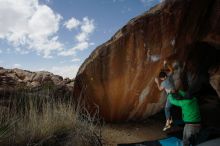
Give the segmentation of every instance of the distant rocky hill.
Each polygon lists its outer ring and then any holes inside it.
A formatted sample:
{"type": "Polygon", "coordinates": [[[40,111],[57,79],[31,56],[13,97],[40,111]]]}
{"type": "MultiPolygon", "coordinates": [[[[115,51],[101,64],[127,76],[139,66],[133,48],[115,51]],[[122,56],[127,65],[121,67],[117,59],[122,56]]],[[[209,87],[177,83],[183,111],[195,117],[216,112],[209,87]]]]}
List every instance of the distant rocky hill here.
{"type": "Polygon", "coordinates": [[[74,83],[74,79],[65,78],[64,80],[62,76],[52,74],[52,73],[44,71],[34,72],[29,71],[15,68],[16,69],[7,69],[0,67],[0,98],[9,96],[12,93],[19,91],[24,91],[27,93],[38,93],[42,94],[42,95],[46,93],[57,98],[67,96],[71,96],[73,88],[74,83]]]}

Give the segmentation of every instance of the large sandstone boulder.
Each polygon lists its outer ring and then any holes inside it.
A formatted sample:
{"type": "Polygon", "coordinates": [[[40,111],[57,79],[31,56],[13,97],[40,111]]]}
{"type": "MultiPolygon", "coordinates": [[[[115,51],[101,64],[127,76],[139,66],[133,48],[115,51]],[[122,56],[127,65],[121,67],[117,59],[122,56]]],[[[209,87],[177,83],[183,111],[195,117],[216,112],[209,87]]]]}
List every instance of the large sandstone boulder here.
{"type": "MultiPolygon", "coordinates": [[[[206,65],[201,72],[204,71],[202,74],[209,68],[213,59],[220,58],[218,49],[220,45],[220,13],[219,15],[220,4],[220,0],[168,0],[151,9],[147,12],[133,19],[113,36],[110,40],[98,47],[93,52],[80,68],[75,80],[74,91],[74,98],[80,102],[85,101],[86,106],[90,112],[94,112],[95,109],[98,108],[101,116],[110,121],[119,121],[144,119],[156,113],[161,110],[164,100],[154,83],[154,79],[158,74],[165,58],[170,62],[176,61],[180,63],[186,73],[186,76],[189,81],[188,84],[193,83],[193,76],[200,76],[200,66],[206,65]],[[203,60],[204,54],[214,49],[210,55],[210,62],[201,65],[199,61],[203,60]],[[190,60],[191,56],[198,56],[194,60],[190,60]],[[204,48],[203,52],[198,48],[204,48]]],[[[219,63],[214,65],[219,65],[219,63]]]]}

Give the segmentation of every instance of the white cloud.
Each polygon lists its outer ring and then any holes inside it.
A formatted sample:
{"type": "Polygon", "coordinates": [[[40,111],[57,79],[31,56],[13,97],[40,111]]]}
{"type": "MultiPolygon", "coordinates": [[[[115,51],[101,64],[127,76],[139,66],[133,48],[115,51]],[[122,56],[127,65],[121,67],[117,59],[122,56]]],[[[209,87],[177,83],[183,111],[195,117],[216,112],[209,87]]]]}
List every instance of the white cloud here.
{"type": "Polygon", "coordinates": [[[77,62],[82,61],[78,58],[75,58],[70,61],[74,62],[77,62]]]}
{"type": "Polygon", "coordinates": [[[35,52],[39,55],[41,55],[46,58],[52,58],[54,54],[66,56],[71,56],[76,54],[76,51],[81,51],[89,48],[93,43],[90,42],[90,37],[95,29],[94,20],[87,17],[85,17],[80,21],[73,17],[67,21],[65,21],[64,25],[67,29],[71,30],[78,27],[80,28],[80,31],[74,38],[75,43],[74,46],[68,49],[64,49],[64,44],[59,41],[58,32],[60,27],[60,23],[62,19],[61,15],[55,12],[48,6],[43,4],[39,4],[39,0],[0,0],[0,40],[7,41],[11,48],[18,48],[13,50],[22,54],[26,54],[30,52],[35,52]]]}
{"type": "Polygon", "coordinates": [[[74,79],[76,75],[79,68],[79,66],[73,65],[71,66],[54,66],[51,68],[47,69],[47,71],[49,71],[53,73],[54,74],[62,76],[65,78],[67,77],[72,79],[73,77],[74,79]]]}
{"type": "Polygon", "coordinates": [[[52,10],[52,9],[45,5],[40,6],[39,4],[38,8],[32,16],[28,21],[29,36],[34,39],[38,39],[39,41],[39,37],[47,38],[47,37],[51,36],[57,32],[59,28],[59,21],[60,21],[62,17],[58,14],[55,14],[52,10]]]}
{"type": "Polygon", "coordinates": [[[11,67],[14,68],[21,68],[23,66],[20,64],[15,64],[11,67]]]}
{"type": "Polygon", "coordinates": [[[81,22],[75,18],[73,16],[72,18],[65,22],[64,21],[64,26],[69,30],[71,30],[77,28],[80,24],[81,22]]]}
{"type": "Polygon", "coordinates": [[[79,33],[76,37],[76,40],[79,42],[83,42],[88,40],[88,36],[87,33],[83,32],[79,33]]]}
{"type": "Polygon", "coordinates": [[[83,23],[81,27],[82,31],[86,33],[92,33],[93,32],[95,28],[94,24],[94,20],[92,18],[90,21],[88,17],[84,17],[83,19],[83,23]]]}
{"type": "Polygon", "coordinates": [[[81,32],[75,37],[78,42],[84,42],[89,40],[89,35],[93,32],[95,28],[94,21],[93,19],[89,20],[88,17],[84,17],[82,23],[81,28],[81,32]]]}
{"type": "Polygon", "coordinates": [[[60,52],[59,55],[64,56],[69,56],[76,55],[76,51],[82,51],[89,47],[89,43],[87,42],[78,42],[80,43],[76,44],[77,45],[72,48],[68,50],[60,52]]]}
{"type": "Polygon", "coordinates": [[[0,0],[0,38],[8,41],[14,47],[22,47],[27,50],[31,50],[35,51],[39,54],[41,54],[45,57],[51,57],[51,53],[62,50],[63,45],[58,40],[57,33],[59,29],[59,25],[62,18],[60,15],[55,13],[51,8],[46,5],[40,5],[37,0],[0,0]]]}
{"type": "Polygon", "coordinates": [[[2,50],[0,50],[0,55],[2,52],[2,50]]]}
{"type": "Polygon", "coordinates": [[[76,43],[75,46],[67,50],[65,50],[59,53],[59,55],[64,56],[72,56],[76,54],[76,51],[82,51],[86,49],[92,45],[94,45],[94,43],[90,43],[89,40],[90,42],[90,35],[94,32],[95,28],[94,21],[93,19],[89,19],[88,17],[84,17],[82,21],[81,23],[80,21],[80,31],[81,29],[80,33],[75,36],[76,43]]]}

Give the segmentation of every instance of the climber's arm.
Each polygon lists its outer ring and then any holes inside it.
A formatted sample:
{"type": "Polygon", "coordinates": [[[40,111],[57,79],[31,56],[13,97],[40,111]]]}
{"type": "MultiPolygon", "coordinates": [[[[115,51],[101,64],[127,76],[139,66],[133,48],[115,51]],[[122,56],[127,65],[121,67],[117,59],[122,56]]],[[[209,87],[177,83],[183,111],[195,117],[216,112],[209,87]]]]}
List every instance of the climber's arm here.
{"type": "Polygon", "coordinates": [[[158,78],[155,78],[155,82],[157,86],[160,91],[164,90],[164,87],[159,84],[159,82],[158,78]]]}

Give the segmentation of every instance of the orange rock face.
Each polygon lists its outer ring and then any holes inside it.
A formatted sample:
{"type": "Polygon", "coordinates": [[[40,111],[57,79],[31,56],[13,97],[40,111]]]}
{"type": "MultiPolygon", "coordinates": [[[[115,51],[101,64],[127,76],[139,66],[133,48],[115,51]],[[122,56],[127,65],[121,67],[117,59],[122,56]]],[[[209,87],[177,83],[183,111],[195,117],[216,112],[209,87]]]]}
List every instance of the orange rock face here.
{"type": "Polygon", "coordinates": [[[168,0],[163,3],[156,6],[149,11],[133,19],[121,29],[108,41],[95,49],[95,50],[83,64],[79,70],[75,80],[74,91],[74,97],[79,101],[85,101],[88,110],[92,112],[98,107],[100,115],[108,121],[121,121],[145,119],[161,110],[165,99],[156,87],[154,79],[158,74],[161,68],[164,59],[171,61],[177,60],[184,63],[193,47],[188,47],[199,42],[210,44],[214,48],[219,49],[220,41],[220,16],[219,12],[220,4],[220,0],[175,0],[168,0]]]}

